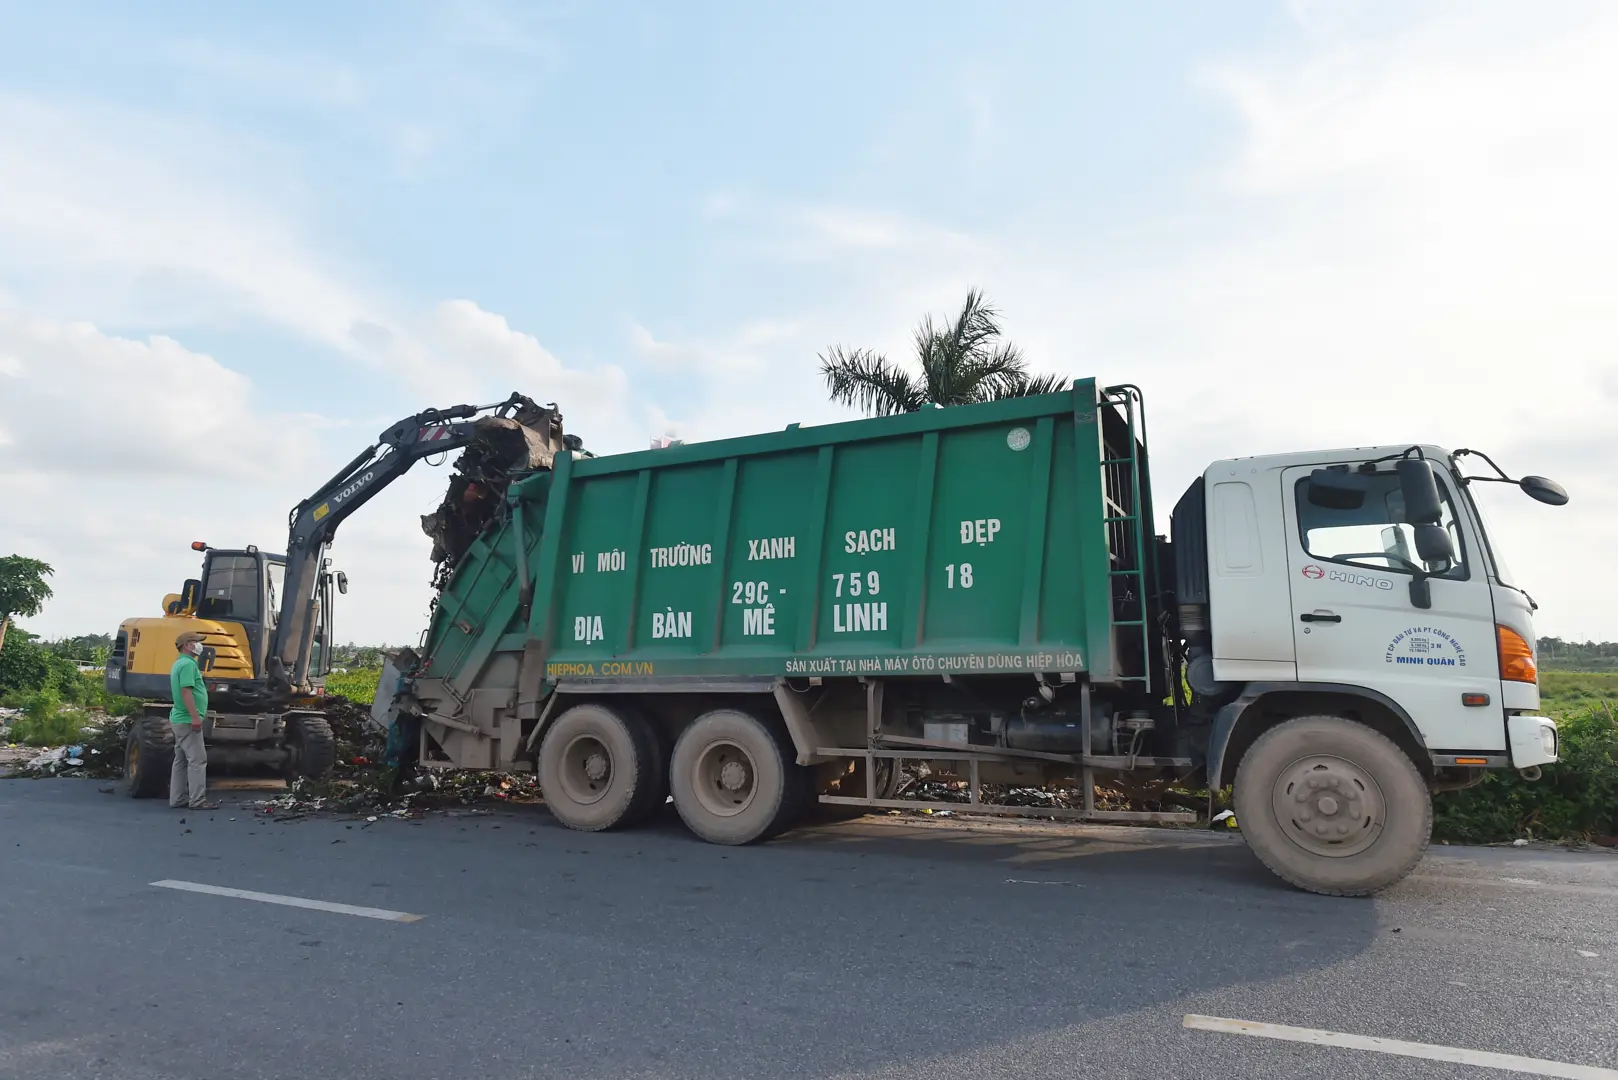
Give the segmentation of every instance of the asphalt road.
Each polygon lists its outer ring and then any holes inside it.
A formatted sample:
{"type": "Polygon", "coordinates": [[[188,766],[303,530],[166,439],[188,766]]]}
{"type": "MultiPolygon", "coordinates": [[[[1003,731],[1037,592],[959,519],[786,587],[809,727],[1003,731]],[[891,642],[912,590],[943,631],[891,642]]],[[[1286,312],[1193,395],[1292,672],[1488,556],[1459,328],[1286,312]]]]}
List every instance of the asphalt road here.
{"type": "Polygon", "coordinates": [[[576,1077],[690,1078],[1221,1077],[1509,1077],[1495,1069],[1185,1028],[1184,1016],[1196,1013],[1618,1069],[1618,856],[1547,851],[1441,848],[1411,879],[1375,900],[1330,899],[1294,892],[1271,878],[1232,836],[1140,830],[865,820],[806,828],[761,848],[727,849],[695,842],[672,821],[634,832],[586,836],[559,828],[539,807],[411,822],[256,818],[230,794],[225,810],[199,815],[102,793],[93,781],[0,781],[0,1077],[147,1080],[576,1077]],[[163,879],[410,913],[406,923],[152,886],[163,879]]]}

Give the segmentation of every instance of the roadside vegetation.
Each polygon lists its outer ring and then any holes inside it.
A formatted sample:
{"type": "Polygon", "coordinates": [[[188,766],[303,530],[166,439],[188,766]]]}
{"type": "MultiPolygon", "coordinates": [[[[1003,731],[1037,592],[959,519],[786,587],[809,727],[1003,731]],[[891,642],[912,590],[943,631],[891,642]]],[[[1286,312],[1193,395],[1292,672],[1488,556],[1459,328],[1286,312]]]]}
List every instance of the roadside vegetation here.
{"type": "Polygon", "coordinates": [[[1559,763],[1544,768],[1542,779],[1530,783],[1513,770],[1493,770],[1475,787],[1438,796],[1435,800],[1434,840],[1458,843],[1494,843],[1520,839],[1570,842],[1592,840],[1618,844],[1618,672],[1550,672],[1541,674],[1542,711],[1558,721],[1561,742],[1559,763]]]}

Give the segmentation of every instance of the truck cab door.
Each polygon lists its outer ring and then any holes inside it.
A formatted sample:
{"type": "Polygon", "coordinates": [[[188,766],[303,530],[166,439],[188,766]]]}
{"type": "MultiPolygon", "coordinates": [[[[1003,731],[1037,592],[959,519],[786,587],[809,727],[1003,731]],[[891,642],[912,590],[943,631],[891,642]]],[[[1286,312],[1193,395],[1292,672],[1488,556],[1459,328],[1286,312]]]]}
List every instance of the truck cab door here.
{"type": "Polygon", "coordinates": [[[1456,511],[1455,493],[1447,469],[1434,468],[1442,507],[1439,524],[1449,533],[1456,557],[1452,566],[1422,564],[1411,525],[1405,522],[1404,500],[1392,461],[1367,474],[1363,501],[1355,508],[1310,492],[1314,469],[1342,464],[1357,470],[1358,460],[1284,469],[1282,478],[1298,676],[1299,681],[1347,684],[1378,691],[1402,708],[1417,725],[1429,751],[1504,752],[1506,744],[1492,595],[1477,543],[1456,511]],[[1419,607],[1411,588],[1418,567],[1433,572],[1426,577],[1431,607],[1419,607]]]}

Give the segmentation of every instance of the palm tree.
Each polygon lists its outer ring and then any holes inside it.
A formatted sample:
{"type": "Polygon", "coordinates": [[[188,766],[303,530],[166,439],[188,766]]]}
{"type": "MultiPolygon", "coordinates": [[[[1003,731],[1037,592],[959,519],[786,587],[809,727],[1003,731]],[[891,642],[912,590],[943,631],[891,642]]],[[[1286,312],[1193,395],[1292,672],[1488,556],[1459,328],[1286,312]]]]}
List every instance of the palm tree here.
{"type": "Polygon", "coordinates": [[[860,408],[868,414],[883,416],[916,411],[928,405],[950,406],[1054,392],[1067,388],[1067,379],[1052,375],[1029,375],[1023,355],[1015,345],[1000,341],[1001,327],[998,313],[976,289],[970,291],[960,312],[952,324],[936,325],[931,315],[924,316],[914,335],[919,375],[870,350],[833,346],[819,360],[832,400],[860,408]]]}

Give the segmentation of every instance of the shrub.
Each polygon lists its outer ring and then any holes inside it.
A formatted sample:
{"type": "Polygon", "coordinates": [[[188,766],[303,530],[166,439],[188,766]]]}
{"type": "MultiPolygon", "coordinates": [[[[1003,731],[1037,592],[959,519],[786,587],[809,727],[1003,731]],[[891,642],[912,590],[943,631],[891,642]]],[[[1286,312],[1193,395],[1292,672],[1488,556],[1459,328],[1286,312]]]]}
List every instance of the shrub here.
{"type": "Polygon", "coordinates": [[[1476,787],[1435,797],[1434,837],[1459,842],[1494,842],[1523,837],[1557,840],[1573,840],[1618,833],[1618,725],[1611,705],[1603,704],[1560,717],[1561,761],[1544,769],[1541,780],[1529,783],[1513,770],[1493,771],[1476,787]]]}
{"type": "Polygon", "coordinates": [[[142,714],[145,703],[140,699],[116,695],[107,695],[103,693],[102,706],[108,715],[114,717],[136,717],[142,714]]]}
{"type": "Polygon", "coordinates": [[[7,636],[0,650],[0,693],[10,692],[28,694],[47,688],[52,682],[51,655],[43,648],[14,629],[7,636]]]}
{"type": "Polygon", "coordinates": [[[381,674],[381,667],[350,670],[342,673],[333,673],[327,676],[325,685],[328,694],[340,695],[357,703],[370,704],[373,700],[381,674]]]}
{"type": "Polygon", "coordinates": [[[31,746],[41,747],[56,746],[81,742],[88,717],[78,709],[62,708],[59,697],[53,690],[42,690],[28,697],[23,707],[24,715],[11,726],[10,736],[13,740],[31,746]]]}

